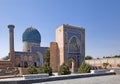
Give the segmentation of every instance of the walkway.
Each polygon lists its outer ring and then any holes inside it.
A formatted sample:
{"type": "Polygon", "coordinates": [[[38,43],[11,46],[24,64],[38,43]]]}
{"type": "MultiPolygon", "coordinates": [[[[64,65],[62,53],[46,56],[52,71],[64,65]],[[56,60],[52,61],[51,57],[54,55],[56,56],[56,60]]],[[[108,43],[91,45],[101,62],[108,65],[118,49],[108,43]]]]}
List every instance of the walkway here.
{"type": "Polygon", "coordinates": [[[64,80],[54,81],[39,83],[32,83],[35,84],[120,84],[120,75],[110,75],[106,76],[102,76],[94,77],[82,78],[74,79],[64,80]]]}

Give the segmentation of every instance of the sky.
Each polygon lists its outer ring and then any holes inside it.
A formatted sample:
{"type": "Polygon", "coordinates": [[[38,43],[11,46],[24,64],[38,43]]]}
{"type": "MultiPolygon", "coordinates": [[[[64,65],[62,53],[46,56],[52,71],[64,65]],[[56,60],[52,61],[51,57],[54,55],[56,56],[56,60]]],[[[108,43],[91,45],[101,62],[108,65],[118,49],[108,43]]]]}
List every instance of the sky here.
{"type": "Polygon", "coordinates": [[[39,31],[41,35],[41,46],[48,46],[49,48],[50,42],[55,41],[55,32],[56,28],[63,24],[69,24],[71,25],[85,28],[86,34],[86,56],[89,55],[93,57],[94,58],[100,58],[104,56],[111,56],[115,55],[120,54],[120,0],[0,0],[0,58],[4,57],[4,56],[8,55],[9,49],[9,35],[7,26],[10,24],[14,24],[15,25],[14,36],[15,47],[15,51],[22,51],[23,46],[22,39],[22,35],[26,28],[30,27],[31,26],[39,30],[39,31]]]}

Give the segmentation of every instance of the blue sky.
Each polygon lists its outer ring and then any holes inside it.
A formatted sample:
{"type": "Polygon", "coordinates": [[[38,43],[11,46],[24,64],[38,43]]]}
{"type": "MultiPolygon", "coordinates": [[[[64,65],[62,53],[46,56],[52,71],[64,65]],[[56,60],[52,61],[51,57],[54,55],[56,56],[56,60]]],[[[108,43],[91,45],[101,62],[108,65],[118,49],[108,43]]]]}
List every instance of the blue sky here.
{"type": "Polygon", "coordinates": [[[120,54],[120,33],[119,35],[120,29],[120,0],[0,0],[0,57],[6,56],[8,54],[9,50],[9,37],[7,25],[9,24],[13,24],[16,26],[15,31],[15,50],[18,51],[22,51],[22,46],[23,48],[22,41],[22,34],[26,28],[32,26],[36,28],[40,31],[42,38],[41,46],[49,46],[50,41],[55,41],[55,32],[56,28],[62,24],[68,24],[76,26],[83,27],[86,29],[86,55],[90,55],[94,57],[95,58],[99,57],[115,55],[116,54],[120,54]]]}

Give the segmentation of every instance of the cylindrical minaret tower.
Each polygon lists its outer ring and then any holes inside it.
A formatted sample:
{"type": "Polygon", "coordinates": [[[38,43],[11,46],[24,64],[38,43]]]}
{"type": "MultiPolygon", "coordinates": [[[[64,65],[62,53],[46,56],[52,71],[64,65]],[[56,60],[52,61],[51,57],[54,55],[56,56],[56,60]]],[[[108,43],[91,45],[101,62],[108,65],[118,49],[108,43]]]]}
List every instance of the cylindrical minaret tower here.
{"type": "Polygon", "coordinates": [[[10,52],[13,52],[14,50],[14,30],[15,26],[13,25],[8,25],[9,31],[9,38],[10,48],[10,52]]]}
{"type": "MultiPolygon", "coordinates": [[[[10,61],[14,64],[14,30],[15,26],[11,24],[9,26],[8,24],[9,32],[9,44],[10,48],[9,51],[10,61]]],[[[14,66],[15,65],[13,65],[13,66],[14,66]]]]}

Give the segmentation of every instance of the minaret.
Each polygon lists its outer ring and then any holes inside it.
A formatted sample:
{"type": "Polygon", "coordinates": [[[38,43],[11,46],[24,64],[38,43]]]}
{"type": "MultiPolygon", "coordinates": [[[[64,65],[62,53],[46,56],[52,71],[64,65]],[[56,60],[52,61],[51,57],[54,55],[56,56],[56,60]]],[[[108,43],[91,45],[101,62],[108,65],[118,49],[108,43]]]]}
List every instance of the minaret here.
{"type": "Polygon", "coordinates": [[[14,67],[14,30],[15,26],[11,24],[9,26],[8,24],[9,32],[9,45],[10,47],[9,52],[10,60],[13,64],[14,67]]]}

